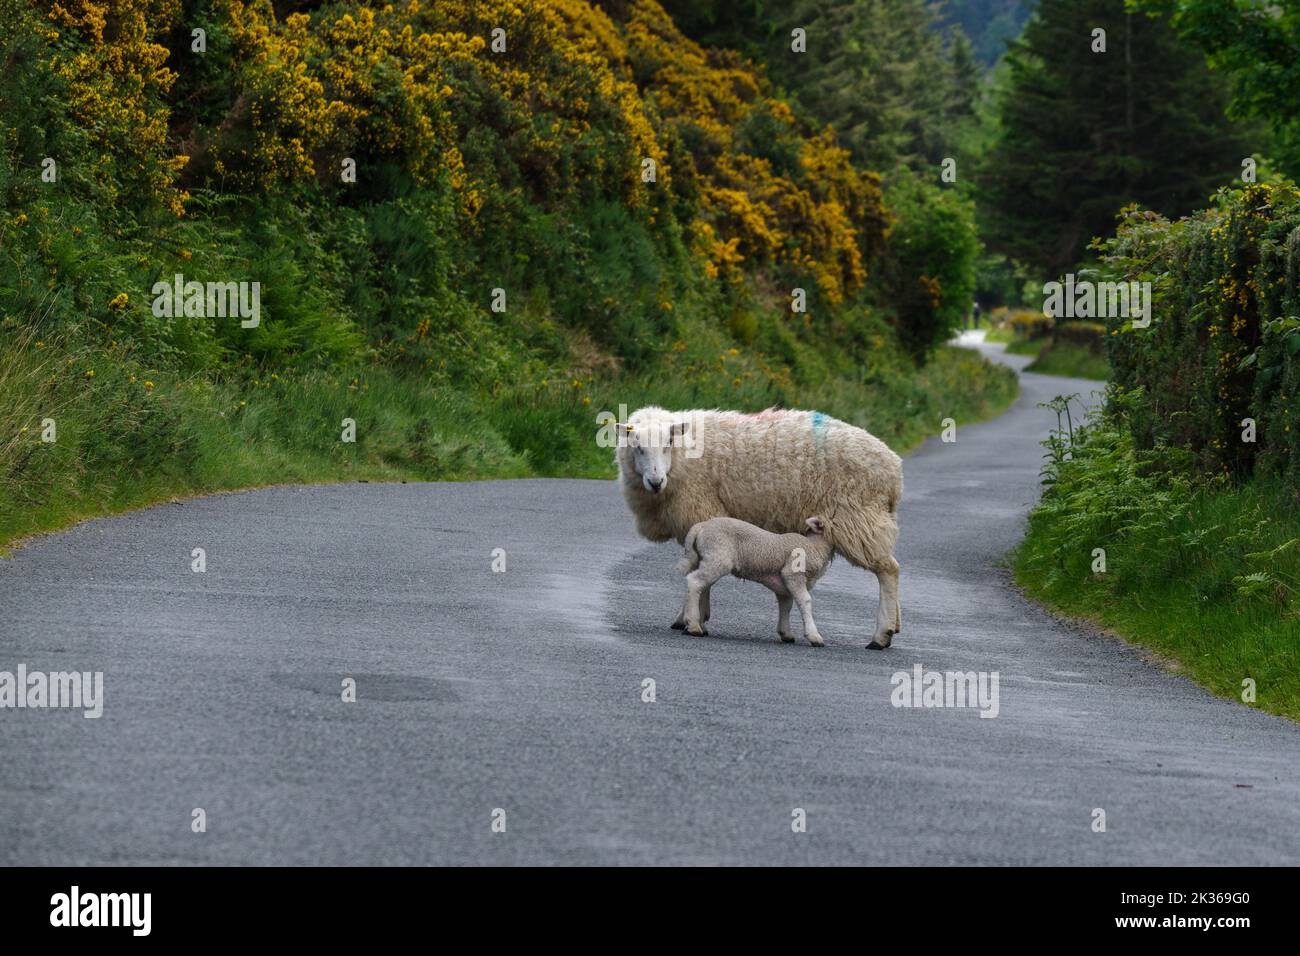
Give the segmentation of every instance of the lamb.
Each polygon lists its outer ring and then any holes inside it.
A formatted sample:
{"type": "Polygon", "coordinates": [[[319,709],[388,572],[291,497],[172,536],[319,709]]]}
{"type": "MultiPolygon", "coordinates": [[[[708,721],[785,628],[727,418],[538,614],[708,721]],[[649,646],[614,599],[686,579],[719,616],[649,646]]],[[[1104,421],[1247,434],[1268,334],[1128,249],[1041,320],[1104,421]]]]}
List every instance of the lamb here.
{"type": "Polygon", "coordinates": [[[825,535],[825,522],[819,515],[807,518],[805,534],[768,532],[744,521],[726,517],[713,518],[692,527],[686,536],[683,558],[678,568],[687,578],[687,592],[682,613],[672,626],[693,635],[707,635],[701,620],[700,598],[717,580],[728,574],[762,584],[776,594],[778,602],[778,634],[783,642],[792,643],[795,639],[789,628],[791,602],[798,602],[806,639],[814,648],[825,645],[812,616],[810,589],[823,574],[833,558],[833,550],[825,535]]]}
{"type": "MultiPolygon", "coordinates": [[[[875,631],[868,648],[886,648],[902,627],[898,595],[899,565],[893,554],[898,535],[897,510],[903,491],[902,461],[883,442],[859,428],[817,412],[771,409],[755,414],[715,410],[670,411],[652,406],[635,411],[622,425],[616,456],[623,495],[634,517],[639,534],[652,541],[684,540],[693,526],[716,516],[735,517],[777,534],[802,532],[807,515],[824,515],[826,537],[835,552],[877,576],[880,595],[875,631]]],[[[701,591],[702,621],[710,616],[709,590],[701,591]]]]}

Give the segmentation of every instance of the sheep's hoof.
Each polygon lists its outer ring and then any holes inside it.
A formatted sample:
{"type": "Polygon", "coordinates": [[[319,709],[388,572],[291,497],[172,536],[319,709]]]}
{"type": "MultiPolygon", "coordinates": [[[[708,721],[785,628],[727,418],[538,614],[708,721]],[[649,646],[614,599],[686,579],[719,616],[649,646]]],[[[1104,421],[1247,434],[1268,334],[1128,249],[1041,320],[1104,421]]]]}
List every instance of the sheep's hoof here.
{"type": "Polygon", "coordinates": [[[708,632],[707,628],[699,627],[701,628],[692,628],[688,626],[685,629],[687,633],[693,636],[707,636],[708,632]]]}
{"type": "Polygon", "coordinates": [[[779,634],[780,640],[784,643],[794,643],[796,639],[793,635],[787,634],[779,634]]]}
{"type": "Polygon", "coordinates": [[[883,650],[891,646],[893,635],[897,632],[890,630],[875,636],[871,642],[867,645],[867,649],[883,650]]]}
{"type": "Polygon", "coordinates": [[[683,621],[677,620],[679,621],[675,621],[670,625],[671,629],[678,630],[684,630],[686,625],[683,621]]]}

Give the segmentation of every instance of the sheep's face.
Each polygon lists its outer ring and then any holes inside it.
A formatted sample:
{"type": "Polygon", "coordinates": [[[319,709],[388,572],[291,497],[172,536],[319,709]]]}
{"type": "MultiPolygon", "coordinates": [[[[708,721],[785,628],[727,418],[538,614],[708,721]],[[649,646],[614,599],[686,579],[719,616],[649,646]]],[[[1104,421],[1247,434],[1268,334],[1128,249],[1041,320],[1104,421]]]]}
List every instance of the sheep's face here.
{"type": "Polygon", "coordinates": [[[627,435],[627,443],[633,468],[647,491],[657,494],[666,490],[673,459],[673,445],[681,447],[683,438],[689,426],[684,422],[671,423],[654,421],[647,423],[638,423],[631,426],[627,435]]]}

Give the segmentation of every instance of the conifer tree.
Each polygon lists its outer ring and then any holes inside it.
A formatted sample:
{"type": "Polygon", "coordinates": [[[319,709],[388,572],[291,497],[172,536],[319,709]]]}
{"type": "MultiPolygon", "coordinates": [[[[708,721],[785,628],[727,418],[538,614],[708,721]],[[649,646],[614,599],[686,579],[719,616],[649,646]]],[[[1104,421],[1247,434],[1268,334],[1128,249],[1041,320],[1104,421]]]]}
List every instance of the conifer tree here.
{"type": "Polygon", "coordinates": [[[1117,210],[1134,201],[1173,217],[1203,206],[1215,188],[1240,177],[1242,161],[1257,143],[1224,117],[1225,98],[1200,53],[1183,46],[1165,22],[1126,12],[1124,0],[1044,0],[1008,56],[1009,80],[999,104],[1000,129],[982,169],[980,199],[990,247],[1052,275],[1068,268],[1082,257],[1091,238],[1111,232],[1117,210]]]}

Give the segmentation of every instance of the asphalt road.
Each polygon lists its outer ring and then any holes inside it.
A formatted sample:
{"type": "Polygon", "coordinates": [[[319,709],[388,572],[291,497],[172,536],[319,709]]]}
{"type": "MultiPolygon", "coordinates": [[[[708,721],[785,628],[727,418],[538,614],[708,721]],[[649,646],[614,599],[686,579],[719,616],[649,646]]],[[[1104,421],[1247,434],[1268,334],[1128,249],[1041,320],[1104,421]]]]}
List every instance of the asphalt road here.
{"type": "Polygon", "coordinates": [[[907,459],[901,542],[903,630],[889,651],[865,651],[875,613],[875,579],[839,561],[813,594],[825,649],[777,641],[774,599],[756,584],[719,583],[708,638],[669,630],[682,598],[676,547],[638,540],[614,482],[539,480],[483,483],[282,487],[163,506],[39,539],[0,564],[0,669],[104,671],[104,716],[94,720],[66,710],[0,710],[0,862],[7,864],[742,864],[1264,864],[1300,862],[1300,727],[1212,696],[1113,639],[1057,621],[1017,594],[998,562],[1017,540],[1036,492],[1041,439],[1055,418],[1036,403],[1096,385],[1025,373],[1021,400],[997,421],[959,428],[955,444],[933,440],[907,459]],[[970,708],[894,708],[893,673],[923,669],[999,672],[999,716],[989,720],[970,708]],[[191,572],[192,548],[206,549],[207,573],[191,572]],[[356,703],[341,701],[343,678],[356,679],[356,703]],[[206,833],[191,832],[193,809],[206,811],[206,833]],[[505,549],[506,572],[492,572],[493,548],[505,549]],[[795,808],[806,812],[806,832],[792,832],[795,808]],[[1095,808],[1106,811],[1106,832],[1093,832],[1095,808]],[[656,701],[642,702],[644,679],[654,679],[656,701]],[[495,809],[505,810],[505,832],[492,832],[495,809]]]}

